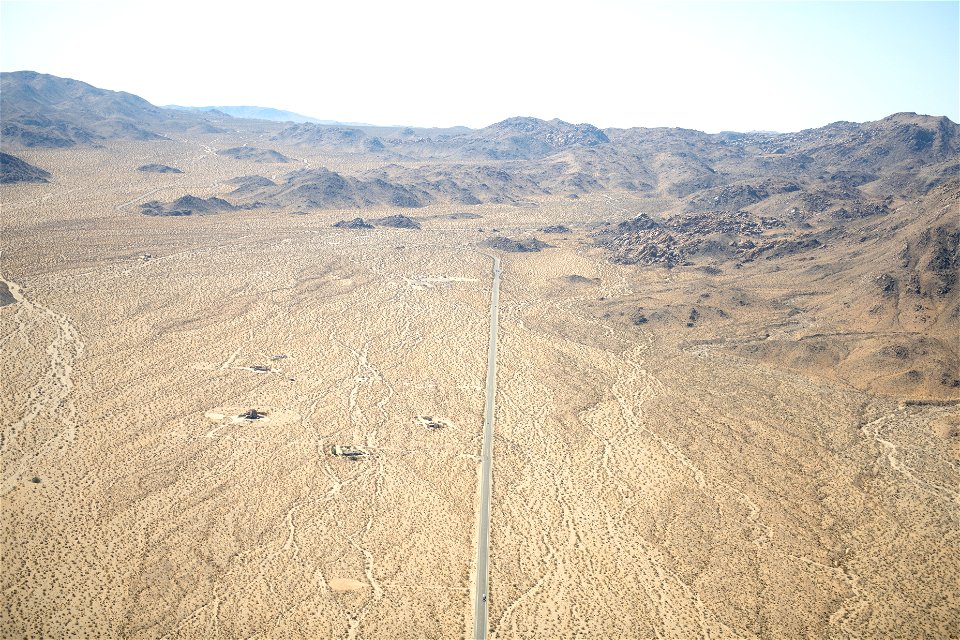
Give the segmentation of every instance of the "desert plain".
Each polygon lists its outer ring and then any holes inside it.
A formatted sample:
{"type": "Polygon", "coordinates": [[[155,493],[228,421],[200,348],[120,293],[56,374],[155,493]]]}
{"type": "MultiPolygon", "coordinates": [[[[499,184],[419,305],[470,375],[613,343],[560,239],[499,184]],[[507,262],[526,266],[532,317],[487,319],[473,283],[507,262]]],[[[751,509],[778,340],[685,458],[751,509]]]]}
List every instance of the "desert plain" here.
{"type": "MultiPolygon", "coordinates": [[[[357,173],[373,166],[364,158],[270,143],[290,161],[283,169],[216,153],[227,147],[264,144],[255,130],[59,149],[31,148],[23,157],[55,175],[50,182],[3,185],[0,332],[3,489],[2,637],[230,638],[465,638],[473,634],[478,498],[493,254],[502,258],[490,528],[489,632],[490,638],[944,638],[960,636],[960,420],[956,386],[915,386],[897,393],[900,372],[861,368],[850,354],[899,333],[871,316],[868,300],[836,294],[840,278],[873,285],[868,241],[862,261],[840,270],[831,251],[716,267],[702,262],[665,268],[618,262],[593,239],[597,228],[647,212],[656,217],[674,206],[659,194],[614,189],[572,197],[541,195],[516,203],[429,203],[413,211],[377,204],[363,209],[268,207],[189,216],[143,216],[140,204],[228,195],[235,176],[258,174],[274,180],[297,165],[357,173]],[[416,218],[421,228],[336,228],[334,222],[402,213],[416,218]],[[539,237],[552,245],[539,251],[506,252],[488,241],[493,232],[513,238],[539,237]],[[137,172],[147,162],[179,167],[181,174],[137,172]]],[[[946,372],[955,371],[949,326],[936,337],[946,372]]]]}

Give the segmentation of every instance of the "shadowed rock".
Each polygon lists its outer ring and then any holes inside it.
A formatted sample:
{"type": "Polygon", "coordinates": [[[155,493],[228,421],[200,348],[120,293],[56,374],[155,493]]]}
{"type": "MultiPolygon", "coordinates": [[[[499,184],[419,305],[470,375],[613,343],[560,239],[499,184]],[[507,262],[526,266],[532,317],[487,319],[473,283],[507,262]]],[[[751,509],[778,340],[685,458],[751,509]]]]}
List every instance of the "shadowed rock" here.
{"type": "Polygon", "coordinates": [[[286,163],[293,161],[284,155],[274,150],[266,149],[262,149],[254,147],[243,146],[224,149],[217,152],[218,154],[240,160],[245,160],[260,163],[286,163]]]}
{"type": "Polygon", "coordinates": [[[420,223],[413,219],[403,215],[394,215],[373,220],[376,225],[394,228],[409,229],[421,229],[420,223]]]}
{"type": "Polygon", "coordinates": [[[375,227],[363,219],[358,217],[351,220],[341,220],[331,225],[336,228],[347,229],[372,229],[375,227]]]}
{"type": "Polygon", "coordinates": [[[502,236],[497,236],[488,240],[486,244],[492,248],[508,252],[521,253],[534,252],[538,252],[546,248],[552,248],[552,245],[535,238],[517,240],[502,236]]]}
{"type": "Polygon", "coordinates": [[[236,210],[238,207],[221,198],[213,197],[205,199],[190,195],[186,195],[171,203],[164,204],[154,200],[141,205],[141,211],[144,215],[153,216],[169,216],[176,217],[197,214],[203,215],[212,214],[236,210]]]}
{"type": "Polygon", "coordinates": [[[141,172],[158,173],[183,173],[183,171],[177,168],[162,164],[144,164],[136,169],[141,172]]]}
{"type": "Polygon", "coordinates": [[[160,108],[131,93],[101,89],[80,81],[31,71],[18,71],[0,73],[0,107],[4,144],[14,144],[26,147],[68,148],[78,145],[97,145],[110,140],[162,140],[164,131],[181,133],[208,124],[205,114],[181,112],[160,108]]]}
{"type": "Polygon", "coordinates": [[[258,193],[265,188],[274,187],[277,185],[271,180],[261,176],[252,175],[250,176],[242,176],[226,181],[229,184],[237,185],[236,187],[229,195],[241,197],[251,195],[258,193]]]}
{"type": "Polygon", "coordinates": [[[0,153],[0,183],[7,184],[23,182],[40,183],[46,183],[50,177],[50,173],[23,160],[15,156],[5,153],[0,153]]]}
{"type": "Polygon", "coordinates": [[[6,282],[0,281],[0,307],[15,303],[16,300],[10,291],[8,286],[6,282]]]}

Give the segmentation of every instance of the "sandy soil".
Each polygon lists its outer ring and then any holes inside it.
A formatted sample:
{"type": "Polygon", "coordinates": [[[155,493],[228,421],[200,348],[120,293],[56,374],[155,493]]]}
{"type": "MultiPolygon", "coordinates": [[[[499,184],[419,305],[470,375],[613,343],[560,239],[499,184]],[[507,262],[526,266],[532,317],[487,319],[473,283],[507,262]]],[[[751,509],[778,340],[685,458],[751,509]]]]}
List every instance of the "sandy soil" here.
{"type": "MultiPolygon", "coordinates": [[[[515,233],[554,223],[580,225],[610,218],[626,205],[606,198],[523,207],[476,206],[479,220],[448,220],[449,206],[420,209],[424,230],[346,231],[329,227],[357,211],[329,211],[298,215],[264,210],[175,219],[141,217],[140,201],[225,194],[224,179],[263,172],[264,166],[217,156],[214,149],[243,142],[210,140],[130,144],[97,150],[38,151],[26,158],[52,170],[53,184],[4,186],[1,275],[16,302],[0,307],[3,514],[2,637],[257,638],[463,638],[472,630],[471,587],[490,281],[489,260],[474,250],[492,227],[515,233]],[[361,446],[372,454],[356,462],[328,455],[332,444],[361,446]],[[183,175],[150,175],[134,170],[147,161],[179,166],[183,175]],[[450,427],[426,430],[416,417],[441,416],[450,427]],[[235,419],[250,407],[267,414],[261,421],[235,419]]],[[[618,304],[649,292],[678,304],[703,284],[690,274],[615,266],[575,232],[539,254],[504,256],[490,561],[490,629],[493,637],[959,637],[960,413],[955,406],[901,405],[840,382],[745,358],[709,340],[696,341],[682,325],[633,325],[618,304]]],[[[770,320],[759,308],[739,320],[747,333],[770,320]]],[[[386,209],[361,213],[369,218],[396,213],[386,209]]]]}
{"type": "Polygon", "coordinates": [[[685,334],[623,328],[583,313],[580,299],[549,280],[571,272],[598,280],[581,295],[614,296],[658,284],[589,256],[557,251],[551,257],[505,259],[501,393],[492,540],[491,628],[495,637],[950,637],[958,634],[958,523],[958,459],[949,439],[937,435],[936,425],[958,420],[956,407],[905,407],[846,387],[738,358],[708,345],[684,348],[685,334]]]}

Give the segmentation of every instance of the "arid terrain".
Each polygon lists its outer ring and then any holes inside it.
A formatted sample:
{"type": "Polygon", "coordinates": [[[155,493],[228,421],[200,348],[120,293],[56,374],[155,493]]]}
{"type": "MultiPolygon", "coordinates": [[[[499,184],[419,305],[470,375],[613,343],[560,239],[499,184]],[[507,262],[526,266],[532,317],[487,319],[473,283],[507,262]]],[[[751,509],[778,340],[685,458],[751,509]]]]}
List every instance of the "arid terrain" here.
{"type": "Polygon", "coordinates": [[[901,113],[871,124],[842,123],[791,134],[708,134],[674,129],[617,130],[517,117],[480,130],[416,130],[282,123],[159,109],[137,98],[47,76],[3,74],[3,162],[0,273],[2,544],[0,636],[12,638],[465,638],[473,634],[478,505],[493,254],[501,259],[489,565],[490,638],[960,638],[960,289],[957,282],[960,205],[957,125],[947,119],[901,113]]]}

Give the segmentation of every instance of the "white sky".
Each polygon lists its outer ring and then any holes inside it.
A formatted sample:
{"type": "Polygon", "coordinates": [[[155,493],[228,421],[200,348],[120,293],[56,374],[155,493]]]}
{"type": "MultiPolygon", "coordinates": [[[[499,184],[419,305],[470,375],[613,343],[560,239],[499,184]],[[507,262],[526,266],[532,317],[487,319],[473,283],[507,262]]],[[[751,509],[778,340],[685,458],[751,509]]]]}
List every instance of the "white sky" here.
{"type": "Polygon", "coordinates": [[[609,126],[677,126],[705,130],[797,130],[838,120],[871,121],[901,110],[960,118],[960,15],[957,2],[813,3],[660,3],[596,0],[577,2],[369,2],[349,0],[340,3],[82,2],[1,2],[0,68],[6,71],[27,69],[78,79],[106,89],[130,91],[156,104],[269,106],[327,119],[387,124],[481,127],[510,116],[524,115],[609,126]]]}

